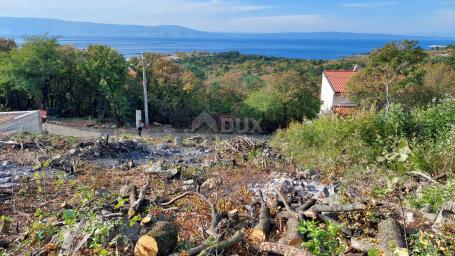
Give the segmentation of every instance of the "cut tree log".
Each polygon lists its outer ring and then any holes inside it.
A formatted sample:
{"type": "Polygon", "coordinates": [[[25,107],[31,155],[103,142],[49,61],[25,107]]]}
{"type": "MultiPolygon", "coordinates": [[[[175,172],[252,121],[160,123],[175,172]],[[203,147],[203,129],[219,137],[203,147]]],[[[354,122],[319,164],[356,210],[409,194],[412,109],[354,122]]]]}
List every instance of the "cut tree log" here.
{"type": "Polygon", "coordinates": [[[289,219],[287,221],[287,226],[286,235],[280,239],[279,239],[278,243],[280,244],[295,245],[300,245],[303,241],[302,237],[301,236],[298,231],[299,223],[299,218],[301,215],[291,208],[287,201],[285,197],[279,189],[275,188],[275,190],[279,197],[283,202],[287,211],[282,215],[289,219]]]}
{"type": "Polygon", "coordinates": [[[313,254],[311,254],[307,251],[304,249],[302,249],[286,245],[268,242],[262,242],[260,246],[260,250],[263,252],[267,252],[272,253],[279,255],[292,256],[310,256],[313,254]]]}
{"type": "Polygon", "coordinates": [[[266,241],[265,240],[270,231],[272,227],[272,224],[270,211],[266,204],[266,203],[262,196],[262,193],[260,193],[261,202],[261,206],[259,216],[259,221],[255,227],[253,229],[251,236],[250,236],[252,240],[260,242],[266,241]]]}
{"type": "Polygon", "coordinates": [[[378,228],[378,234],[377,238],[380,242],[382,248],[384,248],[386,255],[392,255],[395,249],[406,248],[406,244],[404,235],[403,230],[401,226],[397,220],[391,218],[387,218],[379,223],[378,228]]]}
{"type": "Polygon", "coordinates": [[[328,205],[314,205],[311,209],[315,212],[345,212],[361,210],[364,210],[368,207],[363,203],[357,202],[357,203],[341,205],[340,204],[328,205]]]}
{"type": "Polygon", "coordinates": [[[278,243],[293,246],[297,246],[301,244],[302,244],[303,240],[299,232],[298,233],[299,221],[297,218],[289,218],[287,221],[287,226],[286,235],[280,239],[279,239],[278,243]]]}
{"type": "Polygon", "coordinates": [[[316,204],[317,200],[313,198],[312,198],[308,200],[300,207],[299,208],[300,211],[304,211],[307,210],[311,207],[316,204]]]}
{"type": "Polygon", "coordinates": [[[380,244],[377,244],[372,242],[361,240],[359,240],[355,238],[351,238],[351,247],[356,250],[358,251],[367,252],[374,249],[381,251],[384,251],[380,244]]]}
{"type": "Polygon", "coordinates": [[[129,188],[128,196],[131,207],[137,199],[137,187],[135,185],[131,185],[129,188]]]}
{"type": "Polygon", "coordinates": [[[145,235],[141,236],[136,245],[134,251],[135,256],[166,256],[171,254],[174,250],[177,244],[178,235],[178,231],[176,226],[169,222],[157,222],[152,229],[145,235]]]}

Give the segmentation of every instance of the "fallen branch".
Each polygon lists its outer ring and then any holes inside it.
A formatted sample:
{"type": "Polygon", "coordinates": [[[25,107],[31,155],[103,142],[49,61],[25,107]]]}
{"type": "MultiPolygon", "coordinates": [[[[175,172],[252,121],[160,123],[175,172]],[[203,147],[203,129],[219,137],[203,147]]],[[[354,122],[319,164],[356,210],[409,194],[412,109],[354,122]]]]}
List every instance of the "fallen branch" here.
{"type": "MultiPolygon", "coordinates": [[[[132,203],[128,212],[128,215],[130,218],[137,214],[138,212],[142,212],[143,211],[146,204],[146,195],[149,188],[148,183],[141,188],[139,195],[136,201],[132,202],[132,203]]],[[[131,192],[130,193],[130,198],[132,198],[132,194],[136,194],[131,192]]]]}
{"type": "Polygon", "coordinates": [[[283,203],[287,211],[287,214],[291,216],[294,216],[295,218],[299,217],[299,213],[298,213],[291,208],[286,198],[279,189],[275,188],[275,192],[276,192],[280,199],[283,203]]]}
{"type": "Polygon", "coordinates": [[[290,206],[285,197],[279,189],[275,188],[275,190],[279,197],[283,202],[285,206],[286,210],[286,212],[282,215],[284,216],[288,219],[287,222],[287,226],[286,235],[280,239],[278,243],[282,244],[293,245],[297,245],[302,244],[303,240],[299,232],[298,231],[300,214],[293,210],[290,206]]]}
{"type": "Polygon", "coordinates": [[[196,192],[196,196],[197,195],[210,206],[211,212],[211,223],[209,229],[207,230],[206,231],[207,234],[213,237],[217,237],[217,232],[216,230],[219,223],[223,217],[223,215],[217,212],[214,204],[208,199],[205,196],[198,192],[196,192]]]}
{"type": "Polygon", "coordinates": [[[334,219],[324,214],[319,214],[318,217],[327,223],[330,223],[335,225],[339,227],[343,233],[344,234],[349,237],[351,237],[353,235],[353,231],[351,229],[343,227],[341,223],[334,219]]]}
{"type": "Polygon", "coordinates": [[[357,203],[341,205],[337,204],[331,205],[314,205],[311,209],[315,212],[345,212],[361,210],[364,210],[368,207],[363,203],[357,202],[357,203]]]}
{"type": "Polygon", "coordinates": [[[233,236],[228,239],[219,242],[206,248],[202,251],[201,251],[199,255],[201,256],[210,254],[210,252],[215,252],[228,249],[231,248],[242,241],[244,237],[244,236],[243,232],[239,231],[237,231],[233,236]]]}
{"type": "Polygon", "coordinates": [[[271,216],[270,211],[266,204],[266,203],[263,198],[262,193],[260,193],[261,205],[261,207],[259,215],[259,221],[253,229],[251,236],[252,240],[258,241],[261,242],[265,241],[265,240],[271,229],[272,225],[271,216]]]}
{"type": "Polygon", "coordinates": [[[307,251],[305,249],[301,249],[294,247],[286,245],[268,242],[262,242],[260,246],[260,250],[263,252],[267,252],[276,254],[280,255],[293,256],[311,256],[311,254],[307,251]]]}
{"type": "Polygon", "coordinates": [[[426,180],[432,183],[438,183],[438,181],[434,179],[429,175],[425,173],[418,171],[409,171],[411,172],[407,172],[406,174],[415,178],[425,179],[426,180]]]}
{"type": "Polygon", "coordinates": [[[312,198],[308,200],[300,207],[299,206],[300,211],[304,211],[309,209],[311,207],[316,204],[317,200],[313,198],[312,198]]]}
{"type": "Polygon", "coordinates": [[[162,206],[167,206],[171,205],[177,201],[191,194],[191,192],[186,192],[174,198],[169,201],[164,203],[160,203],[159,205],[162,206]]]}

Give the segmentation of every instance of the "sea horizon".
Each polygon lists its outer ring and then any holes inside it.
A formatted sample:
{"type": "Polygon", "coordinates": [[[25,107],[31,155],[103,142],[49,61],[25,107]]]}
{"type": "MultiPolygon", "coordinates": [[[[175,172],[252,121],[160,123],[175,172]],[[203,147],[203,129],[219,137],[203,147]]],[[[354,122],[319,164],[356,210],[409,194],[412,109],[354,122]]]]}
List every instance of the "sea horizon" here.
{"type": "MultiPolygon", "coordinates": [[[[250,54],[271,57],[299,59],[328,60],[336,60],[352,56],[369,54],[372,50],[383,47],[387,43],[399,41],[399,39],[381,38],[349,39],[343,38],[339,39],[317,38],[312,39],[272,38],[161,38],[139,37],[128,37],[124,36],[106,37],[100,36],[96,37],[70,36],[58,37],[59,44],[65,45],[73,45],[78,48],[85,48],[90,45],[97,44],[107,45],[112,47],[117,50],[127,58],[139,55],[144,52],[153,52],[172,55],[179,52],[200,52],[215,53],[235,51],[244,54],[250,54]]],[[[423,38],[419,40],[419,46],[428,51],[434,45],[439,45],[443,46],[451,44],[455,44],[455,39],[427,38],[423,38]]],[[[6,37],[13,38],[19,46],[23,44],[26,36],[0,35],[0,37],[6,37]]],[[[404,36],[401,40],[406,39],[404,36]]]]}

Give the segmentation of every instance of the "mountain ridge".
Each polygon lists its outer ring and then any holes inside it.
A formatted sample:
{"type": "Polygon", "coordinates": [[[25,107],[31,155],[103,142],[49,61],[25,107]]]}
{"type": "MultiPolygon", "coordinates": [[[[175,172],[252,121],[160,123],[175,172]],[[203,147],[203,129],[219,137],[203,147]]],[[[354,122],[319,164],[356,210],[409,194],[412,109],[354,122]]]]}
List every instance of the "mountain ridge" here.
{"type": "Polygon", "coordinates": [[[411,39],[430,38],[452,39],[449,37],[437,37],[425,36],[403,35],[345,32],[311,32],[255,33],[219,32],[207,32],[176,25],[160,25],[156,26],[134,25],[114,24],[87,22],[70,21],[59,19],[38,18],[28,17],[8,17],[0,16],[0,36],[28,36],[40,34],[47,34],[57,36],[69,37],[73,36],[96,37],[115,37],[119,36],[161,38],[253,38],[261,39],[268,38],[273,39],[277,38],[298,39],[383,39],[400,40],[406,38],[411,39]]]}

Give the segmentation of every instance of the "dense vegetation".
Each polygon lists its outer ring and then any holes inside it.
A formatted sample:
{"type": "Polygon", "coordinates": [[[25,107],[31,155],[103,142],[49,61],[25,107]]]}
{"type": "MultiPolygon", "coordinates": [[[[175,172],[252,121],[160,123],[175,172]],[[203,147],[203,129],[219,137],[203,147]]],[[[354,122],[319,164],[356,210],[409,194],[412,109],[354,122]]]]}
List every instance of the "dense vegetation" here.
{"type": "MultiPolygon", "coordinates": [[[[319,109],[319,93],[320,75],[325,68],[350,68],[357,63],[362,63],[362,59],[350,59],[339,61],[318,61],[294,60],[245,55],[234,52],[215,54],[178,54],[179,59],[175,61],[168,57],[150,53],[145,53],[149,92],[150,115],[153,121],[172,124],[176,126],[187,127],[192,119],[204,111],[217,115],[245,116],[263,119],[262,124],[267,131],[286,126],[292,120],[301,120],[305,118],[315,118],[319,109]]],[[[91,117],[124,123],[134,120],[134,109],[142,109],[143,104],[142,87],[142,59],[137,57],[127,60],[111,47],[96,45],[83,49],[59,45],[56,38],[40,36],[28,38],[19,49],[12,40],[0,39],[0,110],[48,109],[50,115],[65,117],[91,117]]]]}
{"type": "MultiPolygon", "coordinates": [[[[398,200],[403,202],[405,208],[432,214],[438,213],[443,205],[455,197],[455,93],[454,67],[441,57],[428,57],[411,43],[406,42],[402,44],[391,44],[371,54],[367,61],[366,67],[359,72],[350,83],[349,90],[354,100],[363,107],[348,116],[342,117],[327,115],[312,121],[292,123],[288,129],[278,131],[274,139],[274,144],[282,149],[285,154],[290,156],[302,167],[320,170],[328,181],[339,180],[342,185],[342,193],[355,194],[369,200],[392,202],[398,200]],[[434,182],[429,185],[413,187],[412,173],[417,173],[433,177],[446,177],[445,182],[434,182]]],[[[425,231],[409,236],[412,255],[451,255],[455,249],[454,231],[452,226],[435,233],[425,231]]]]}
{"type": "Polygon", "coordinates": [[[405,107],[423,106],[431,102],[439,102],[442,98],[455,95],[455,73],[453,69],[455,65],[450,61],[454,54],[452,53],[451,57],[444,59],[431,58],[420,48],[416,46],[416,42],[410,41],[404,41],[398,44],[392,43],[387,45],[383,48],[375,51],[369,56],[366,67],[360,70],[351,81],[348,87],[348,92],[350,98],[362,106],[369,108],[373,106],[387,109],[391,103],[402,103],[405,107]]]}
{"type": "MultiPolygon", "coordinates": [[[[233,52],[215,54],[197,53],[190,54],[178,53],[176,59],[146,52],[145,57],[151,121],[171,124],[180,127],[189,127],[191,120],[204,111],[217,115],[254,118],[262,120],[261,125],[266,132],[282,127],[287,127],[290,122],[316,118],[319,111],[319,90],[322,70],[327,69],[350,69],[355,65],[364,66],[348,88],[350,97],[366,109],[373,107],[380,109],[391,103],[402,103],[404,107],[422,106],[455,93],[454,51],[450,48],[444,51],[448,56],[440,54],[429,55],[416,46],[416,42],[405,41],[399,44],[390,44],[375,52],[367,59],[363,57],[349,58],[337,61],[318,61],[277,58],[241,54],[233,52]]],[[[57,38],[45,36],[30,37],[19,49],[13,40],[0,39],[0,110],[47,109],[50,115],[60,117],[89,117],[125,124],[134,121],[134,110],[143,108],[142,79],[142,58],[134,57],[128,60],[109,46],[93,45],[84,50],[58,44],[57,38]]]]}

